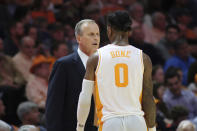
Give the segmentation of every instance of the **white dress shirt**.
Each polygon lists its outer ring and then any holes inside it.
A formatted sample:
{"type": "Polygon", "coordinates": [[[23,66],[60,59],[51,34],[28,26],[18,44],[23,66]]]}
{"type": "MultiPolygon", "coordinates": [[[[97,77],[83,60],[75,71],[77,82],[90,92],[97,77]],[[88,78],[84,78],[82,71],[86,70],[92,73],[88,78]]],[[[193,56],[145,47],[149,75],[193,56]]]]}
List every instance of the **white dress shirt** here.
{"type": "Polygon", "coordinates": [[[78,51],[79,57],[80,57],[85,68],[86,70],[86,64],[89,57],[78,48],[77,53],[78,51]]]}

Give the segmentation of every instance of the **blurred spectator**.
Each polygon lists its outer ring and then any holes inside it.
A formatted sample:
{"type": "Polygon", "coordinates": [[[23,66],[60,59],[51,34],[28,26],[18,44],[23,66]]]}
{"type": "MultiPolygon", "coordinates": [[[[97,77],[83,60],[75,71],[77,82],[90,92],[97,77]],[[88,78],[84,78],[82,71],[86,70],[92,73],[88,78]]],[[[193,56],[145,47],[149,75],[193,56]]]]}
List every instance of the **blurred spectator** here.
{"type": "Polygon", "coordinates": [[[161,65],[157,65],[153,67],[152,74],[152,78],[154,83],[164,83],[164,73],[163,69],[161,65]]]}
{"type": "MultiPolygon", "coordinates": [[[[17,114],[22,123],[23,126],[18,129],[20,130],[26,126],[27,125],[38,126],[36,127],[35,128],[39,127],[37,128],[40,129],[36,131],[47,131],[41,126],[40,125],[40,113],[38,109],[38,107],[35,103],[27,101],[22,103],[18,106],[17,110],[17,114]]],[[[23,129],[22,131],[27,131],[23,129]]],[[[27,130],[30,131],[32,130],[27,130]]]]}
{"type": "Polygon", "coordinates": [[[137,3],[135,3],[131,5],[130,6],[129,11],[132,18],[132,23],[133,21],[132,26],[133,27],[142,26],[143,30],[144,28],[148,28],[147,25],[144,24],[144,8],[141,4],[136,2],[137,3]]]}
{"type": "Polygon", "coordinates": [[[75,40],[76,42],[75,38],[74,29],[70,26],[72,25],[67,24],[65,25],[64,26],[65,33],[66,39],[66,41],[70,41],[75,40]]]}
{"type": "Polygon", "coordinates": [[[173,120],[173,122],[169,129],[167,130],[171,131],[175,131],[177,128],[180,122],[184,120],[188,119],[188,110],[184,107],[186,106],[176,106],[172,108],[171,112],[171,116],[173,120]]]}
{"type": "Polygon", "coordinates": [[[67,47],[66,43],[56,43],[58,44],[54,44],[51,49],[51,51],[52,57],[50,58],[51,62],[50,69],[52,69],[52,67],[56,60],[64,56],[66,56],[70,53],[69,50],[68,45],[67,47]]]}
{"type": "Polygon", "coordinates": [[[30,9],[32,8],[29,6],[18,6],[16,9],[14,16],[14,19],[18,21],[21,21],[24,25],[28,24],[32,24],[33,20],[32,22],[31,11],[30,9]]]}
{"type": "Polygon", "coordinates": [[[149,34],[150,32],[150,28],[148,24],[146,24],[150,22],[148,21],[152,21],[147,19],[149,19],[149,15],[145,15],[144,17],[144,9],[143,5],[140,5],[142,4],[136,2],[136,4],[135,2],[132,6],[131,4],[129,10],[131,17],[132,15],[132,23],[133,21],[132,25],[132,29],[133,28],[140,26],[141,26],[144,33],[145,34],[149,34]]]}
{"type": "Polygon", "coordinates": [[[48,24],[51,24],[55,22],[56,21],[55,16],[53,12],[49,10],[48,9],[50,2],[50,0],[34,0],[34,6],[35,10],[33,11],[32,12],[32,18],[35,19],[41,17],[45,18],[48,22],[48,24]]]}
{"type": "Polygon", "coordinates": [[[38,43],[43,43],[47,48],[50,47],[51,43],[51,38],[49,30],[48,29],[47,30],[48,26],[46,19],[42,18],[38,18],[34,21],[34,25],[37,29],[37,31],[38,39],[37,37],[38,43]]]}
{"type": "Polygon", "coordinates": [[[29,78],[31,74],[30,71],[29,71],[32,64],[32,60],[35,53],[35,40],[28,36],[24,36],[26,37],[23,37],[22,42],[21,40],[20,50],[13,58],[13,60],[18,70],[23,74],[24,78],[28,81],[29,78]]]}
{"type": "Polygon", "coordinates": [[[59,21],[65,24],[68,24],[72,26],[73,27],[74,27],[76,23],[82,19],[83,19],[84,13],[85,0],[69,0],[65,2],[62,7],[58,13],[56,13],[56,17],[57,21],[59,21]]]}
{"type": "Polygon", "coordinates": [[[11,127],[5,122],[1,120],[0,121],[0,131],[11,131],[11,127]]]}
{"type": "Polygon", "coordinates": [[[8,22],[9,24],[11,20],[11,16],[8,11],[7,6],[4,5],[0,3],[0,20],[1,18],[0,23],[0,37],[5,38],[5,34],[6,32],[5,31],[8,27],[8,22]]]}
{"type": "Polygon", "coordinates": [[[38,107],[35,103],[27,101],[25,102],[20,103],[17,109],[17,114],[22,123],[22,125],[30,124],[35,125],[39,124],[40,120],[40,113],[38,109],[38,107]]]}
{"type": "Polygon", "coordinates": [[[39,39],[39,34],[42,32],[38,32],[38,28],[34,25],[31,25],[27,27],[26,30],[26,34],[30,37],[35,40],[35,55],[38,55],[43,54],[49,56],[50,52],[49,54],[49,46],[48,48],[47,44],[41,43],[45,40],[41,39],[39,39]]]}
{"type": "Polygon", "coordinates": [[[51,47],[51,51],[52,55],[56,58],[54,59],[58,59],[69,54],[68,45],[67,47],[66,43],[57,43],[59,44],[54,44],[52,48],[51,47]]]}
{"type": "Polygon", "coordinates": [[[56,42],[64,42],[65,41],[64,32],[64,26],[63,28],[62,24],[58,23],[54,24],[53,24],[49,26],[49,30],[51,34],[51,39],[49,47],[50,47],[56,42]]]}
{"type": "Polygon", "coordinates": [[[183,79],[182,83],[185,85],[187,85],[187,75],[189,67],[194,61],[195,63],[195,59],[191,56],[190,55],[189,47],[187,41],[183,39],[179,39],[179,41],[178,39],[174,45],[175,55],[171,57],[171,58],[167,60],[164,67],[164,71],[165,71],[171,66],[177,67],[181,69],[183,73],[183,79]]]}
{"type": "Polygon", "coordinates": [[[188,27],[189,27],[189,26],[192,21],[192,19],[191,14],[188,9],[184,8],[185,9],[181,9],[176,12],[176,18],[175,16],[177,23],[182,24],[188,27]]]}
{"type": "Polygon", "coordinates": [[[197,98],[194,94],[194,93],[188,90],[184,90],[182,87],[179,74],[178,74],[176,69],[172,68],[170,68],[166,71],[165,78],[165,84],[166,84],[168,88],[165,92],[163,98],[163,100],[166,104],[169,110],[170,110],[175,106],[182,106],[186,108],[189,112],[189,118],[194,118],[197,114],[197,98]]]}
{"type": "Polygon", "coordinates": [[[164,93],[166,89],[164,85],[163,84],[155,83],[153,87],[153,95],[155,99],[157,108],[157,113],[156,111],[157,115],[156,118],[157,126],[157,130],[165,131],[167,126],[165,125],[167,125],[165,121],[167,120],[165,119],[168,119],[170,115],[169,111],[162,98],[164,93]]]}
{"type": "Polygon", "coordinates": [[[13,60],[8,56],[3,53],[3,41],[4,40],[0,39],[0,92],[1,96],[0,105],[0,118],[11,124],[19,124],[16,114],[16,109],[18,105],[21,101],[25,100],[24,95],[24,87],[26,83],[25,79],[15,66],[13,60]],[[4,107],[4,103],[5,105],[7,108],[4,107]],[[2,115],[5,114],[7,115],[2,115]]]}
{"type": "Polygon", "coordinates": [[[145,42],[144,41],[144,34],[142,29],[139,25],[138,27],[133,28],[132,34],[130,39],[129,42],[134,46],[142,50],[143,50],[143,52],[150,56],[150,57],[152,61],[153,65],[160,64],[162,65],[164,62],[164,61],[158,50],[152,45],[145,42]]]}
{"type": "Polygon", "coordinates": [[[129,11],[132,18],[132,23],[133,21],[132,26],[133,27],[138,26],[143,24],[144,9],[142,5],[139,3],[135,3],[132,5],[130,5],[129,11]]]}
{"type": "Polygon", "coordinates": [[[24,86],[20,88],[13,88],[9,86],[1,86],[0,91],[1,96],[2,94],[1,99],[3,103],[2,102],[0,106],[1,108],[2,113],[0,117],[0,118],[10,124],[14,126],[12,127],[15,127],[15,125],[19,125],[20,123],[20,122],[17,116],[16,112],[18,104],[21,103],[21,102],[26,100],[26,98],[24,96],[24,86]]]}
{"type": "Polygon", "coordinates": [[[48,58],[49,58],[53,57],[51,56],[49,47],[48,47],[42,43],[39,43],[36,48],[36,55],[35,56],[43,55],[44,56],[48,58]]]}
{"type": "Polygon", "coordinates": [[[156,101],[158,108],[157,107],[158,111],[162,111],[160,112],[164,115],[162,116],[169,117],[170,116],[167,108],[165,105],[165,103],[163,101],[163,96],[166,89],[165,85],[161,83],[155,83],[153,86],[153,95],[156,100],[156,101]]]}
{"type": "Polygon", "coordinates": [[[192,23],[192,18],[190,12],[186,9],[181,9],[177,12],[176,19],[177,23],[181,31],[180,33],[181,37],[191,40],[195,40],[197,39],[197,35],[194,31],[193,28],[189,28],[191,21],[192,23]]]}
{"type": "Polygon", "coordinates": [[[21,73],[17,70],[11,58],[11,57],[8,56],[3,53],[3,41],[0,37],[0,86],[9,86],[15,88],[20,88],[26,84],[26,82],[24,78],[21,73]]]}
{"type": "Polygon", "coordinates": [[[188,2],[193,0],[174,0],[173,5],[168,12],[171,18],[174,19],[176,18],[177,14],[178,12],[179,14],[179,11],[186,9],[190,12],[192,11],[191,8],[188,8],[188,2]]]}
{"type": "Polygon", "coordinates": [[[36,44],[37,46],[39,42],[38,37],[38,28],[37,30],[36,26],[29,26],[26,32],[27,35],[31,37],[31,38],[35,40],[36,44]]]}
{"type": "Polygon", "coordinates": [[[120,1],[121,2],[120,0],[104,0],[103,3],[104,6],[102,7],[101,12],[101,13],[103,16],[109,13],[110,12],[116,11],[119,10],[124,10],[123,6],[122,8],[120,1]]]}
{"type": "Polygon", "coordinates": [[[78,44],[75,38],[75,35],[74,30],[69,24],[67,24],[65,25],[64,26],[65,33],[64,31],[65,35],[65,39],[68,44],[67,44],[69,48],[70,51],[73,52],[71,51],[76,51],[78,47],[78,44]]]}
{"type": "Polygon", "coordinates": [[[196,95],[197,97],[197,61],[193,63],[192,63],[190,67],[189,66],[188,75],[188,82],[189,86],[188,84],[188,89],[194,92],[196,95]]]}
{"type": "Polygon", "coordinates": [[[30,8],[22,18],[21,21],[22,21],[24,25],[32,25],[33,23],[33,19],[31,13],[31,11],[30,8]]]}
{"type": "Polygon", "coordinates": [[[4,50],[5,54],[12,56],[14,56],[19,50],[20,45],[20,41],[24,34],[24,27],[23,23],[18,21],[19,22],[14,22],[9,25],[9,30],[7,31],[9,31],[5,39],[4,44],[4,50]]]}
{"type": "Polygon", "coordinates": [[[129,10],[130,6],[131,5],[135,4],[137,1],[138,0],[119,0],[121,5],[125,10],[129,10]]]}
{"type": "Polygon", "coordinates": [[[183,24],[178,24],[178,25],[180,29],[180,37],[185,38],[188,40],[197,40],[197,38],[195,32],[193,31],[183,24]]]}
{"type": "Polygon", "coordinates": [[[191,121],[188,120],[184,120],[180,122],[176,131],[195,131],[196,127],[195,126],[191,121]]]}
{"type": "MultiPolygon", "coordinates": [[[[183,78],[183,72],[180,68],[171,66],[171,67],[168,68],[174,68],[174,69],[178,74],[180,76],[180,80],[182,84],[183,78]]],[[[183,86],[181,87],[186,89],[186,86],[182,85],[183,86]]]]}
{"type": "Polygon", "coordinates": [[[156,45],[163,37],[164,39],[165,33],[165,28],[167,24],[166,17],[162,12],[155,12],[152,16],[152,21],[153,27],[151,28],[149,32],[145,32],[145,42],[150,43],[156,45]]]}
{"type": "Polygon", "coordinates": [[[34,74],[29,80],[26,87],[26,95],[27,99],[37,104],[39,108],[44,109],[45,107],[46,100],[48,87],[48,79],[50,72],[49,68],[50,64],[50,61],[45,57],[41,55],[36,57],[35,57],[33,61],[32,65],[30,69],[31,73],[34,74]]]}
{"type": "Polygon", "coordinates": [[[98,21],[101,16],[101,11],[98,5],[96,4],[91,4],[89,5],[85,8],[84,16],[85,14],[84,18],[92,19],[96,21],[97,23],[98,21]]]}
{"type": "Polygon", "coordinates": [[[39,129],[33,125],[23,125],[25,126],[21,126],[18,131],[39,131],[39,129]]]}
{"type": "Polygon", "coordinates": [[[178,26],[176,25],[168,25],[166,28],[165,33],[165,37],[160,40],[156,45],[156,47],[160,50],[162,55],[165,60],[168,60],[173,54],[174,56],[174,50],[173,46],[176,41],[179,37],[180,30],[178,26]]]}

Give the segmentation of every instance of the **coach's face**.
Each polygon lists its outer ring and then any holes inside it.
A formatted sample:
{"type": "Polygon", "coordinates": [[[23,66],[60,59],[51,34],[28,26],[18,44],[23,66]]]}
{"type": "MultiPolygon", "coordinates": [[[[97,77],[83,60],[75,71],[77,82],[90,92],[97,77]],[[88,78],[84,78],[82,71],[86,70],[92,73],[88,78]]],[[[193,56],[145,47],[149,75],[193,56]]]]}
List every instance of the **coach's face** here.
{"type": "Polygon", "coordinates": [[[82,50],[86,55],[90,56],[92,54],[98,49],[100,41],[100,37],[99,28],[97,24],[95,23],[84,23],[81,27],[81,34],[77,36],[77,42],[78,40],[80,50],[82,50]]]}

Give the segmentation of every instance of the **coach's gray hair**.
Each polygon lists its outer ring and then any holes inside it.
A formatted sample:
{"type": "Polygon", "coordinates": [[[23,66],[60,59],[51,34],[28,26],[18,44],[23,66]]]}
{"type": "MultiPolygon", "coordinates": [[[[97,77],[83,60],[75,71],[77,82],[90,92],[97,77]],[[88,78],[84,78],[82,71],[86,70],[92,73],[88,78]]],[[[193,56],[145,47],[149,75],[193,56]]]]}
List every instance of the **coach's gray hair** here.
{"type": "Polygon", "coordinates": [[[176,131],[195,131],[196,127],[195,126],[191,121],[187,120],[184,120],[180,122],[178,126],[176,131]]]}
{"type": "Polygon", "coordinates": [[[37,128],[33,125],[24,125],[20,127],[18,131],[30,131],[30,129],[35,129],[37,128]]]}
{"type": "Polygon", "coordinates": [[[6,123],[4,121],[0,120],[0,131],[11,131],[11,127],[6,123]]]}
{"type": "Polygon", "coordinates": [[[75,36],[79,35],[83,35],[82,34],[81,28],[84,23],[97,23],[93,20],[89,19],[85,19],[80,21],[76,24],[75,29],[75,36]]]}
{"type": "Polygon", "coordinates": [[[35,103],[28,101],[26,102],[24,102],[20,104],[19,105],[17,109],[17,114],[20,120],[22,121],[25,114],[30,112],[34,109],[38,109],[38,107],[35,103]]]}

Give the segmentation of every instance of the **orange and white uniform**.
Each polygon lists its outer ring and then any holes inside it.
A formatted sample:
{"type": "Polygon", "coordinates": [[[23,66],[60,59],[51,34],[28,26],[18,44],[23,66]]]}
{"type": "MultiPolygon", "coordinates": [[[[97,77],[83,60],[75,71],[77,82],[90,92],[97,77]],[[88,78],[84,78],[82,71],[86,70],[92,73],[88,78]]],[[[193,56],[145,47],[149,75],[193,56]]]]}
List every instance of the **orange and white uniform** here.
{"type": "MultiPolygon", "coordinates": [[[[114,123],[114,122],[108,122],[115,120],[114,128],[115,126],[116,130],[123,130],[121,129],[117,129],[117,125],[118,119],[126,124],[123,128],[128,128],[127,125],[131,124],[133,120],[134,121],[132,126],[136,125],[136,129],[142,127],[141,131],[145,130],[147,131],[145,121],[143,117],[144,113],[142,110],[141,103],[142,92],[143,76],[144,68],[142,55],[142,51],[130,45],[126,46],[119,46],[111,44],[98,49],[99,59],[98,65],[95,73],[96,77],[95,86],[96,84],[96,95],[95,95],[98,120],[98,124],[100,125],[100,131],[103,126],[103,130],[115,130],[113,129],[108,129],[106,123],[114,123]],[[129,123],[129,120],[132,120],[131,123],[129,123]],[[128,118],[131,116],[132,118],[128,118]],[[136,122],[138,123],[137,126],[136,122]]],[[[135,131],[135,127],[132,127],[133,128],[135,131]]]]}

